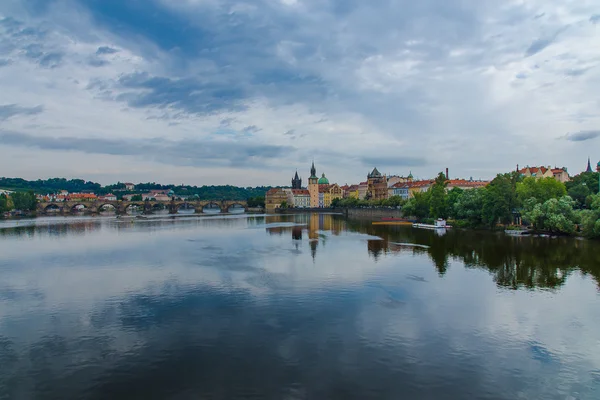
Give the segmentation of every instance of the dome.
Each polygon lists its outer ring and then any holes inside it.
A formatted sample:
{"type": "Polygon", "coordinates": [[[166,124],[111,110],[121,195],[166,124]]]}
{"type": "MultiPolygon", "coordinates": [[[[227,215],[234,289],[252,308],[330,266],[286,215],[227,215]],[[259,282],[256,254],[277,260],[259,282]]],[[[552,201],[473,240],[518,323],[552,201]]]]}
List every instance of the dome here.
{"type": "Polygon", "coordinates": [[[598,167],[600,167],[600,160],[597,164],[598,167]]]}
{"type": "Polygon", "coordinates": [[[321,178],[318,181],[318,183],[319,185],[324,184],[329,184],[329,182],[327,178],[326,178],[324,173],[323,173],[321,178]]]}

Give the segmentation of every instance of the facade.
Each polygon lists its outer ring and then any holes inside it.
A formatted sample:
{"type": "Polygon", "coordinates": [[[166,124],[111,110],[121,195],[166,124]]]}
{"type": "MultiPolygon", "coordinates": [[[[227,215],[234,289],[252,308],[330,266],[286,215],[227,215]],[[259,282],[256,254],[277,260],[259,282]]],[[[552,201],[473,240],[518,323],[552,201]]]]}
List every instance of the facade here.
{"type": "Polygon", "coordinates": [[[128,183],[124,183],[126,191],[127,190],[135,190],[135,185],[133,183],[127,182],[128,183]]]}
{"type": "Polygon", "coordinates": [[[106,201],[116,201],[117,199],[115,195],[111,193],[108,194],[103,196],[98,197],[99,200],[106,201]]]}
{"type": "MultiPolygon", "coordinates": [[[[552,169],[550,166],[546,167],[543,166],[539,167],[530,167],[528,166],[517,171],[525,177],[533,177],[537,179],[546,178],[553,178],[561,182],[567,182],[570,178],[566,168],[565,167],[552,169]]],[[[590,167],[588,161],[588,168],[590,167]]]]}
{"type": "Polygon", "coordinates": [[[171,201],[171,197],[169,195],[161,194],[157,194],[153,196],[156,201],[166,202],[171,201]]]}
{"type": "Polygon", "coordinates": [[[392,196],[398,196],[406,200],[409,199],[409,184],[400,182],[398,183],[397,183],[391,188],[392,192],[392,196]]]}
{"type": "Polygon", "coordinates": [[[366,198],[367,194],[368,187],[368,183],[365,181],[366,182],[361,182],[358,186],[358,195],[360,200],[364,200],[366,198]]]}
{"type": "Polygon", "coordinates": [[[463,179],[458,179],[454,180],[448,180],[446,189],[449,190],[456,187],[465,190],[483,187],[487,186],[491,182],[487,181],[478,181],[471,179],[467,180],[463,179]]]}
{"type": "Polygon", "coordinates": [[[380,200],[387,199],[388,195],[388,191],[387,180],[386,176],[381,174],[375,167],[372,172],[367,175],[367,189],[366,198],[370,200],[380,200]]]}
{"type": "Polygon", "coordinates": [[[343,196],[346,198],[352,198],[359,199],[359,185],[351,185],[344,191],[343,196]]]}
{"type": "Polygon", "coordinates": [[[341,199],[343,197],[342,190],[337,184],[332,184],[325,187],[324,186],[323,197],[323,206],[326,207],[330,207],[334,199],[339,198],[341,199]]]}
{"type": "Polygon", "coordinates": [[[310,192],[306,189],[291,189],[289,193],[291,196],[287,197],[292,201],[287,202],[295,207],[302,208],[310,208],[310,192]]]}
{"type": "Polygon", "coordinates": [[[89,193],[73,193],[68,195],[68,199],[66,200],[75,201],[92,201],[97,200],[97,196],[95,194],[89,193]]]}
{"type": "Polygon", "coordinates": [[[280,208],[282,203],[288,201],[288,195],[283,188],[273,188],[266,192],[265,199],[265,207],[267,211],[272,211],[278,208],[280,208]]]}
{"type": "Polygon", "coordinates": [[[555,168],[551,170],[554,178],[555,179],[560,182],[565,183],[569,181],[570,179],[569,175],[566,168],[564,167],[562,168],[555,168]]]}

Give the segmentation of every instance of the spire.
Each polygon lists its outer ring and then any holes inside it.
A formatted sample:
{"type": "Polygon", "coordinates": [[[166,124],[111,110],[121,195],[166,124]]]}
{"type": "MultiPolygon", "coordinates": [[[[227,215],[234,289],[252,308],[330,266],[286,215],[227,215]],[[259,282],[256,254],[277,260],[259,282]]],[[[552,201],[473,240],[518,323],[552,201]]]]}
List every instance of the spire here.
{"type": "Polygon", "coordinates": [[[586,172],[593,172],[591,167],[590,158],[589,156],[588,159],[588,160],[586,172]]]}
{"type": "Polygon", "coordinates": [[[311,173],[311,177],[316,177],[316,169],[314,165],[314,160],[313,160],[310,172],[311,173]]]}

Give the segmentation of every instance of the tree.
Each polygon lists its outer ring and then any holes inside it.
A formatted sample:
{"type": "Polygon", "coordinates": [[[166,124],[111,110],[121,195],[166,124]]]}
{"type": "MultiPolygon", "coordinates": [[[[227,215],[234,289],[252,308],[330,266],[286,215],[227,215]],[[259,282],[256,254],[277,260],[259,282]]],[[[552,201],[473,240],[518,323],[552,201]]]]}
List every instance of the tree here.
{"type": "Polygon", "coordinates": [[[287,208],[288,208],[287,200],[286,202],[285,200],[280,203],[280,208],[284,209],[287,208]]]}
{"type": "Polygon", "coordinates": [[[430,189],[430,215],[434,218],[447,218],[448,214],[447,203],[447,196],[446,191],[447,181],[446,177],[443,173],[439,173],[436,178],[434,183],[430,189]]]}
{"type": "Polygon", "coordinates": [[[600,195],[594,195],[590,197],[590,205],[589,210],[585,210],[581,212],[581,227],[583,235],[589,238],[600,238],[600,195]]]}
{"type": "Polygon", "coordinates": [[[430,207],[430,191],[422,193],[423,192],[416,192],[412,198],[408,200],[404,206],[402,211],[404,216],[413,216],[419,219],[423,219],[429,217],[430,207]]]}
{"type": "MultiPolygon", "coordinates": [[[[568,196],[564,196],[559,199],[552,198],[542,203],[535,203],[535,205],[527,207],[531,210],[524,213],[524,218],[528,221],[532,223],[535,229],[548,231],[554,233],[564,233],[571,234],[575,232],[575,227],[578,217],[573,208],[575,202],[568,196]]],[[[529,198],[528,202],[534,203],[534,198],[529,198]]]]}
{"type": "Polygon", "coordinates": [[[600,173],[596,172],[584,172],[571,178],[572,179],[565,184],[568,193],[572,188],[585,184],[592,195],[593,194],[598,194],[599,184],[599,177],[600,173]]]}
{"type": "Polygon", "coordinates": [[[487,187],[485,193],[482,210],[482,219],[485,224],[493,228],[499,222],[503,224],[507,224],[511,222],[513,213],[517,206],[516,186],[520,179],[520,175],[516,172],[511,173],[498,174],[487,187]]]}
{"type": "Polygon", "coordinates": [[[453,187],[447,194],[447,212],[449,217],[456,218],[455,207],[462,197],[465,191],[462,189],[457,187],[453,187]]]}
{"type": "Polygon", "coordinates": [[[265,200],[264,196],[258,196],[256,197],[249,197],[247,200],[248,207],[260,207],[264,208],[265,206],[265,200]]]}
{"type": "Polygon", "coordinates": [[[587,199],[592,193],[586,183],[573,186],[567,191],[568,195],[576,202],[576,207],[581,209],[585,207],[587,199]]]}
{"type": "Polygon", "coordinates": [[[135,195],[131,197],[131,201],[142,201],[143,199],[141,194],[136,194],[138,195],[135,195]]]}
{"type": "Polygon", "coordinates": [[[566,186],[561,182],[549,177],[547,178],[537,179],[533,177],[527,177],[523,179],[523,181],[518,183],[516,189],[518,198],[522,205],[527,200],[534,197],[538,203],[543,203],[552,198],[560,198],[567,195],[566,186]]]}
{"type": "Polygon", "coordinates": [[[31,211],[36,210],[37,200],[33,191],[27,192],[15,192],[11,194],[11,196],[15,209],[23,211],[31,211]]]}
{"type": "Polygon", "coordinates": [[[2,194],[0,196],[0,213],[3,213],[11,210],[8,209],[8,198],[6,195],[2,194]]]}
{"type": "Polygon", "coordinates": [[[457,200],[452,209],[453,215],[455,219],[466,221],[468,225],[474,227],[481,226],[483,223],[482,213],[485,197],[486,199],[486,188],[476,188],[474,189],[465,190],[457,200]]]}

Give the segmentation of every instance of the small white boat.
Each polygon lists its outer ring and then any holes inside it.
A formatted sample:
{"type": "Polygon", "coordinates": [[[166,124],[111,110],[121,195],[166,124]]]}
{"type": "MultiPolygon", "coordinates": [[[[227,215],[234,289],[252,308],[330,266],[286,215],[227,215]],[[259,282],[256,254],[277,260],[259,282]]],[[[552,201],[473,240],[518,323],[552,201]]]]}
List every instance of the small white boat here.
{"type": "Polygon", "coordinates": [[[429,229],[444,229],[451,228],[451,226],[446,224],[446,220],[440,218],[436,220],[434,225],[428,224],[415,223],[411,226],[418,228],[429,229]]]}

